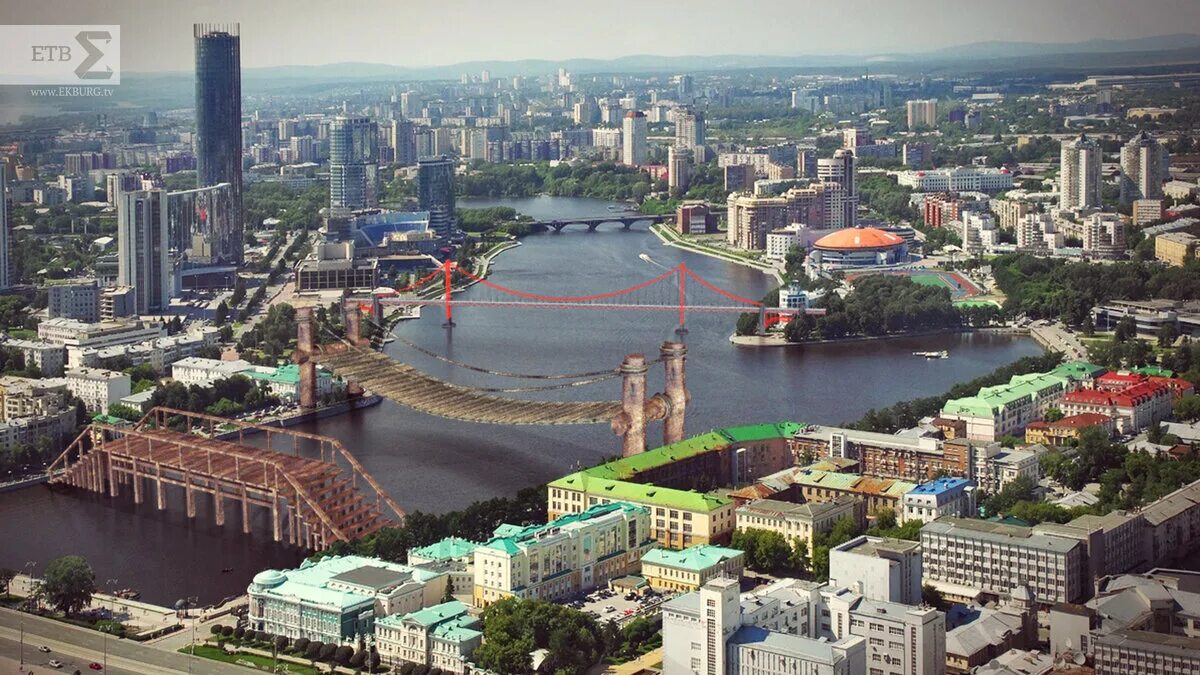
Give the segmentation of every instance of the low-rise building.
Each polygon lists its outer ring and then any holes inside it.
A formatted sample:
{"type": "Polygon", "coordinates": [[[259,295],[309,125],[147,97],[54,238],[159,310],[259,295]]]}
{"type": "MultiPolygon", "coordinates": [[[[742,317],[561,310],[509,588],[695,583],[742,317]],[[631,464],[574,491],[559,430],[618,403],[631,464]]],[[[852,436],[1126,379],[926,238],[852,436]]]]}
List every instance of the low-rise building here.
{"type": "Polygon", "coordinates": [[[94,323],[100,321],[99,287],[95,279],[85,279],[47,285],[47,317],[52,319],[57,318],[67,318],[89,323],[94,323]]]}
{"type": "Polygon", "coordinates": [[[659,548],[648,551],[641,559],[641,575],[654,590],[669,593],[695,591],[712,579],[720,577],[740,578],[744,567],[744,553],[739,550],[708,544],[701,544],[679,551],[659,548]]]}
{"type": "Polygon", "coordinates": [[[84,350],[91,348],[97,349],[119,345],[142,343],[149,340],[166,336],[166,329],[160,324],[146,325],[139,321],[87,323],[65,318],[47,319],[38,324],[38,336],[40,341],[61,345],[67,350],[67,364],[73,367],[79,363],[84,350]]]}
{"type": "Polygon", "coordinates": [[[450,601],[402,615],[394,614],[380,618],[375,623],[375,644],[380,656],[380,662],[396,671],[405,663],[422,664],[449,673],[462,674],[468,672],[469,658],[482,641],[482,624],[480,619],[469,614],[467,605],[458,601],[450,601]]]}
{"type": "Polygon", "coordinates": [[[292,571],[266,570],[257,574],[248,588],[249,602],[248,624],[250,628],[295,639],[303,638],[337,645],[373,633],[377,618],[399,613],[405,614],[439,604],[446,591],[446,576],[441,573],[360,556],[329,556],[316,561],[308,560],[292,571]]]}
{"type": "Polygon", "coordinates": [[[973,598],[979,593],[996,598],[1027,585],[1041,604],[1082,601],[1089,595],[1091,586],[1085,546],[1077,540],[1037,533],[1031,528],[971,519],[945,517],[923,525],[921,535],[925,579],[949,596],[973,598]]]}
{"type": "Polygon", "coordinates": [[[943,477],[918,486],[904,495],[902,519],[906,521],[914,519],[929,522],[943,516],[969,517],[975,515],[976,488],[973,482],[965,478],[957,477],[943,477]]]}
{"type": "Polygon", "coordinates": [[[85,368],[77,368],[65,372],[67,387],[73,395],[82,400],[88,411],[93,412],[105,413],[110,405],[117,403],[131,393],[131,380],[130,376],[120,372],[101,369],[85,368]]]}
{"type": "Polygon", "coordinates": [[[918,482],[930,481],[936,474],[966,475],[969,470],[968,458],[952,450],[948,453],[937,438],[930,436],[914,437],[819,425],[804,425],[793,435],[793,444],[799,452],[801,462],[825,456],[858,460],[861,473],[872,476],[918,482]]]}
{"type": "Polygon", "coordinates": [[[765,477],[753,485],[730,492],[728,496],[740,501],[770,498],[796,502],[813,503],[827,502],[840,498],[851,497],[860,499],[867,515],[873,515],[882,509],[890,509],[899,516],[902,512],[901,499],[905,493],[916,487],[915,483],[890,479],[882,479],[856,474],[817,468],[813,465],[786,469],[765,477]]]}
{"type": "Polygon", "coordinates": [[[1154,239],[1156,259],[1169,265],[1182,266],[1189,260],[1194,258],[1197,247],[1200,242],[1200,238],[1188,232],[1171,232],[1158,235],[1154,239]]]}
{"type": "Polygon", "coordinates": [[[171,377],[176,381],[187,386],[196,385],[203,387],[210,386],[213,382],[230,377],[237,374],[243,374],[254,368],[253,364],[243,360],[227,361],[223,360],[195,357],[186,357],[173,363],[171,367],[171,377]]]}
{"type": "Polygon", "coordinates": [[[1149,563],[1153,565],[1161,566],[1188,559],[1200,546],[1200,480],[1179,489],[1144,507],[1139,512],[1146,522],[1150,535],[1149,563]]]}
{"type": "Polygon", "coordinates": [[[656,545],[650,534],[650,510],[644,507],[621,502],[593,506],[582,512],[559,517],[545,524],[524,527],[501,525],[494,537],[474,550],[474,605],[483,607],[506,597],[552,600],[604,585],[611,579],[638,572],[642,556],[656,545]]]}
{"type": "Polygon", "coordinates": [[[947,618],[955,625],[947,631],[946,640],[947,672],[956,675],[978,672],[973,670],[1012,650],[1029,649],[1038,644],[1037,614],[1033,596],[1023,587],[1003,597],[998,606],[991,608],[961,605],[952,608],[947,618]]]}
{"type": "Polygon", "coordinates": [[[917,542],[890,538],[872,537],[863,535],[830,549],[829,557],[830,585],[834,587],[848,587],[870,600],[914,605],[922,603],[922,577],[923,573],[921,545],[917,542]]]}
{"type": "Polygon", "coordinates": [[[1200,302],[1193,300],[1180,301],[1165,299],[1150,299],[1135,301],[1117,300],[1104,305],[1100,305],[1092,309],[1091,315],[1097,330],[1112,331],[1125,318],[1133,319],[1137,336],[1155,340],[1163,326],[1172,326],[1180,336],[1200,337],[1200,302]]]}
{"type": "Polygon", "coordinates": [[[1111,418],[1116,429],[1121,433],[1135,433],[1146,428],[1156,421],[1162,421],[1171,415],[1176,396],[1170,385],[1163,381],[1170,378],[1142,378],[1136,382],[1120,388],[1083,389],[1071,392],[1062,398],[1059,407],[1066,416],[1086,414],[1100,415],[1111,418]]]}
{"type": "Polygon", "coordinates": [[[1111,437],[1115,429],[1115,422],[1110,416],[1094,413],[1084,413],[1067,416],[1053,422],[1040,422],[1032,423],[1026,428],[1025,441],[1030,444],[1041,444],[1056,447],[1070,445],[1080,439],[1082,434],[1086,429],[1095,428],[1099,429],[1107,436],[1111,437]]]}
{"type": "Polygon", "coordinates": [[[791,544],[798,540],[804,541],[811,552],[813,547],[815,534],[830,532],[836,523],[843,518],[850,518],[860,527],[865,524],[866,517],[863,499],[849,495],[841,495],[824,502],[796,503],[771,499],[763,499],[747,502],[736,509],[736,530],[758,529],[779,533],[791,544]]]}
{"type": "Polygon", "coordinates": [[[942,418],[963,420],[966,424],[967,435],[970,439],[993,441],[1005,436],[1022,434],[1026,425],[1043,417],[1047,409],[1066,394],[1076,389],[1104,369],[1079,362],[1061,364],[1051,372],[1014,375],[1009,383],[981,388],[975,396],[949,400],[943,407],[940,414],[942,418]]]}

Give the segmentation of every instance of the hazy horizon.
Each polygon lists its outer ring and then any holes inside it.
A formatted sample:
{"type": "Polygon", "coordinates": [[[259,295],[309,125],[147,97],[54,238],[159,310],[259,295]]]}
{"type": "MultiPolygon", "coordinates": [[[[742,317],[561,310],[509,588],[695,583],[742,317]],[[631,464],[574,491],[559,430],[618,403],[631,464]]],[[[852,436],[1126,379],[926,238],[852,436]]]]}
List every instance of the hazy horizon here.
{"type": "Polygon", "coordinates": [[[192,23],[240,22],[243,68],[316,65],[359,62],[419,68],[475,61],[610,59],[635,55],[672,56],[752,55],[778,56],[913,53],[988,41],[1045,43],[1133,39],[1180,33],[1200,33],[1200,2],[1177,0],[1130,3],[1126,0],[1018,0],[1002,5],[973,5],[967,13],[959,2],[912,0],[898,3],[879,0],[846,0],[840,4],[762,0],[731,10],[729,4],[705,0],[649,3],[626,12],[573,1],[524,0],[512,7],[476,0],[443,3],[360,0],[339,5],[313,0],[278,2],[203,0],[187,4],[144,0],[101,0],[84,6],[70,0],[41,0],[37,3],[1,0],[8,24],[120,24],[122,32],[122,68],[129,72],[173,72],[193,69],[192,23]]]}

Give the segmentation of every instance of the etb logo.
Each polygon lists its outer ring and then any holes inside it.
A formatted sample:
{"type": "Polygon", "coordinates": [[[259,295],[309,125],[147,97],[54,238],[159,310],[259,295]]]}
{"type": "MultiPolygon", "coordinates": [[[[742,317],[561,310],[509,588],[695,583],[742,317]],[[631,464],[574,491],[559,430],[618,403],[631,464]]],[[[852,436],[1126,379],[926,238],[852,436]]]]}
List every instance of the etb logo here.
{"type": "Polygon", "coordinates": [[[0,59],[6,66],[0,73],[0,84],[19,85],[60,85],[69,84],[114,85],[120,83],[120,26],[66,25],[36,25],[28,26],[6,25],[0,27],[0,59]]]}

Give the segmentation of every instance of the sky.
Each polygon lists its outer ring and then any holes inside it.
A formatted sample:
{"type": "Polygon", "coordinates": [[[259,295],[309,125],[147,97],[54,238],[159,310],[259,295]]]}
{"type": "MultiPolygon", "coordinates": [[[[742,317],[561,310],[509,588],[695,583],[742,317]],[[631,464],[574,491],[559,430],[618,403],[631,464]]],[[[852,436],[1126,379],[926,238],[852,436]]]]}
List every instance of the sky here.
{"type": "Polygon", "coordinates": [[[980,41],[1071,42],[1101,38],[1137,38],[1173,33],[1200,33],[1200,3],[1196,0],[795,0],[648,0],[613,3],[570,0],[29,0],[0,0],[0,17],[8,24],[120,24],[123,69],[132,72],[192,70],[193,62],[191,25],[195,22],[241,22],[243,68],[349,62],[366,62],[418,67],[482,60],[609,58],[637,54],[673,56],[722,54],[785,55],[917,52],[980,41]]]}

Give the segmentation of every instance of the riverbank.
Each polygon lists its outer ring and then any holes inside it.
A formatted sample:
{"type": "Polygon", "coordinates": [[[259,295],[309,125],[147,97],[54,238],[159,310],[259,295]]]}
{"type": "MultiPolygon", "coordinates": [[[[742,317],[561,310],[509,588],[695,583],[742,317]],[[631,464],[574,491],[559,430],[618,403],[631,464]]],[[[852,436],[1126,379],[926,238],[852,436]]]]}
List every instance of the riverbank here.
{"type": "Polygon", "coordinates": [[[975,333],[1005,335],[1030,335],[1029,329],[999,326],[980,328],[950,328],[875,336],[856,336],[817,340],[807,340],[799,342],[788,342],[780,332],[767,335],[751,335],[747,336],[731,335],[728,340],[734,345],[746,347],[788,347],[840,343],[872,342],[896,339],[967,333],[975,333]]]}
{"type": "Polygon", "coordinates": [[[765,263],[759,262],[713,247],[689,241],[674,231],[667,225],[659,223],[650,226],[650,231],[665,245],[752,269],[771,277],[781,286],[785,281],[780,270],[775,266],[765,263]]]}
{"type": "MultiPolygon", "coordinates": [[[[378,405],[384,400],[379,394],[368,394],[361,397],[350,399],[334,405],[277,419],[254,423],[261,427],[286,428],[325,419],[350,412],[378,405]]],[[[215,439],[222,440],[234,439],[260,432],[256,427],[237,429],[215,435],[215,439]]]]}

